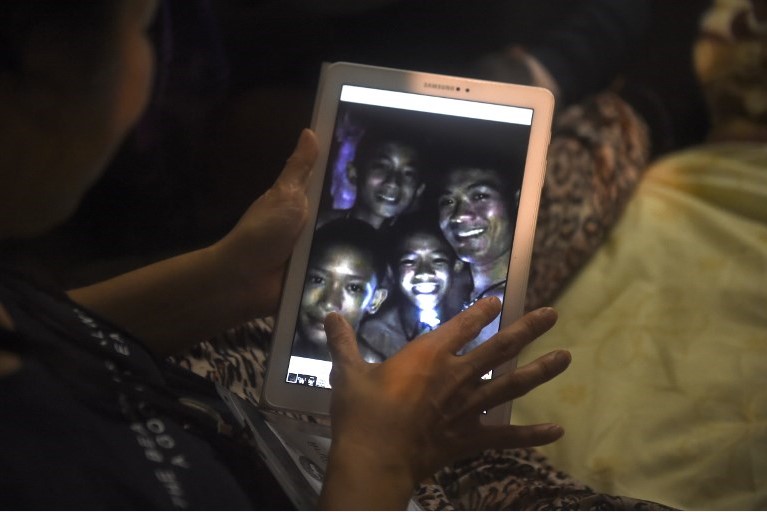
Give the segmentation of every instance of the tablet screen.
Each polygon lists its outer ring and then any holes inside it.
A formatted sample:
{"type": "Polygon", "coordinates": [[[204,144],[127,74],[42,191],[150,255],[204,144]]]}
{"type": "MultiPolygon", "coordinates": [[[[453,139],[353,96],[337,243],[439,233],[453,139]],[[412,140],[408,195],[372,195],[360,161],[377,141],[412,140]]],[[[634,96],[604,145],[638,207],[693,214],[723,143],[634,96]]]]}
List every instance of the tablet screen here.
{"type": "MultiPolygon", "coordinates": [[[[295,326],[286,381],[300,385],[329,388],[330,358],[322,321],[330,311],[339,311],[356,330],[361,355],[369,362],[385,361],[418,335],[434,329],[477,300],[494,294],[503,301],[533,116],[533,109],[434,96],[346,85],[341,90],[318,215],[295,326]]],[[[462,350],[471,350],[497,332],[499,323],[496,319],[462,350]]]]}

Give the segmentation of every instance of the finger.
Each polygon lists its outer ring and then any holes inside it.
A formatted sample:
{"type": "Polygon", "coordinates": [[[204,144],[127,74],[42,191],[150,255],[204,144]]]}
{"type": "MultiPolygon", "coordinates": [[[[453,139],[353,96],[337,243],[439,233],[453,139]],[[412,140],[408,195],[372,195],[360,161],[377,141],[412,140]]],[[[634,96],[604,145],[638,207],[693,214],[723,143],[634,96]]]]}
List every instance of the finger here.
{"type": "Polygon", "coordinates": [[[438,342],[453,353],[457,352],[466,344],[478,336],[482,329],[501,313],[501,301],[496,297],[489,297],[478,301],[471,307],[455,316],[434,332],[438,342]]]}
{"type": "Polygon", "coordinates": [[[297,184],[301,186],[305,186],[313,166],[318,155],[318,144],[316,136],[312,130],[304,129],[301,133],[295,149],[287,161],[277,181],[287,185],[297,184]]]}
{"type": "Polygon", "coordinates": [[[464,359],[474,376],[478,377],[485,374],[503,363],[516,357],[525,346],[547,331],[556,323],[557,315],[555,310],[547,307],[539,309],[525,315],[510,326],[502,330],[489,340],[465,355],[464,359]]]}
{"type": "Polygon", "coordinates": [[[328,314],[325,320],[324,325],[327,338],[328,346],[332,361],[334,365],[339,364],[343,366],[354,366],[364,363],[360,354],[354,330],[344,317],[336,312],[328,314]]]}
{"type": "Polygon", "coordinates": [[[549,444],[561,438],[564,434],[564,428],[555,424],[548,423],[532,425],[520,426],[511,425],[483,427],[479,435],[467,440],[467,451],[475,452],[490,449],[498,449],[521,448],[549,444]]]}
{"type": "Polygon", "coordinates": [[[481,385],[468,398],[463,400],[460,407],[453,416],[457,418],[464,415],[469,416],[475,416],[482,411],[491,409],[501,404],[520,397],[537,387],[559,375],[567,369],[571,361],[571,354],[563,349],[549,353],[522,367],[489,380],[482,381],[481,385]]]}

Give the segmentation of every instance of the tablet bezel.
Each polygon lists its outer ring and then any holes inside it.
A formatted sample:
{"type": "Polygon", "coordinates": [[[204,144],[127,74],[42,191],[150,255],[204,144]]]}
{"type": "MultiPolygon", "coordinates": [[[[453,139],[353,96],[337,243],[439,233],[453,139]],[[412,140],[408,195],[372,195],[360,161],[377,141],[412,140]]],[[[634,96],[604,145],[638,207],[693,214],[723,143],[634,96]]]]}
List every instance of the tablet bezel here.
{"type": "MultiPolygon", "coordinates": [[[[533,113],[527,154],[522,182],[519,207],[513,241],[500,328],[512,323],[522,315],[529,271],[537,214],[543,182],[555,99],[548,90],[542,88],[339,62],[324,66],[318,88],[312,125],[319,142],[320,151],[309,180],[307,193],[309,214],[306,224],[299,237],[288,266],[278,315],[275,323],[272,346],[262,394],[262,405],[271,408],[290,410],[320,416],[329,415],[331,390],[324,388],[298,385],[286,381],[298,314],[315,226],[317,220],[342,86],[350,85],[533,109],[533,113]]],[[[510,403],[489,411],[484,422],[501,424],[510,422],[510,403]]],[[[515,360],[496,369],[493,377],[514,368],[515,360]]]]}

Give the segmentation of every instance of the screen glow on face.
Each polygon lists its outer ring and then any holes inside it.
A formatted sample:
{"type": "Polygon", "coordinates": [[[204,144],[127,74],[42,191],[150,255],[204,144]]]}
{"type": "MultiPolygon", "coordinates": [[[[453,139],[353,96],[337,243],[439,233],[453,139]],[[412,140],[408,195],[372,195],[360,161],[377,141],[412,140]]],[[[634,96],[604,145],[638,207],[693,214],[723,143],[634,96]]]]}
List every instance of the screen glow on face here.
{"type": "MultiPolygon", "coordinates": [[[[497,175],[479,168],[455,169],[438,169],[430,174],[424,170],[422,155],[439,148],[439,143],[427,151],[400,141],[376,152],[364,162],[354,162],[355,150],[368,125],[377,127],[371,119],[396,119],[411,132],[423,126],[456,125],[461,133],[441,131],[465,138],[467,122],[481,130],[496,130],[497,126],[517,125],[512,137],[526,143],[534,111],[529,108],[348,85],[342,85],[337,123],[346,126],[358,111],[365,122],[350,126],[362,132],[336,139],[336,160],[329,162],[324,190],[335,190],[331,177],[345,175],[349,164],[356,167],[355,191],[348,197],[331,196],[330,219],[338,218],[337,211],[354,212],[354,208],[362,208],[386,220],[384,227],[396,227],[397,219],[420,211],[428,192],[435,198],[434,229],[445,238],[424,231],[402,240],[396,258],[388,263],[392,274],[381,283],[375,282],[373,268],[347,250],[326,254],[313,247],[296,324],[296,335],[316,346],[327,344],[323,326],[325,316],[331,311],[341,312],[354,328],[383,313],[383,309],[369,307],[377,286],[388,287],[389,298],[398,287],[397,302],[390,298],[386,306],[390,308],[409,304],[419,321],[435,329],[460,309],[462,299],[456,300],[455,290],[472,290],[467,265],[480,264],[491,256],[510,252],[514,228],[497,175]],[[455,274],[457,264],[464,265],[460,280],[455,274]],[[447,306],[451,312],[441,317],[447,306]]],[[[294,356],[290,358],[287,382],[329,388],[330,361],[321,361],[312,355],[294,356]]],[[[424,128],[417,136],[432,135],[431,128],[424,128]]],[[[524,171],[512,168],[504,178],[524,171]]]]}
{"type": "Polygon", "coordinates": [[[461,259],[470,263],[487,264],[511,250],[513,228],[508,205],[514,198],[504,198],[497,171],[478,168],[459,168],[448,171],[446,182],[438,202],[438,207],[441,229],[461,259]]]}
{"type": "Polygon", "coordinates": [[[451,285],[454,259],[449,248],[444,246],[442,241],[434,235],[425,233],[416,233],[406,238],[401,245],[398,267],[399,287],[405,297],[422,312],[424,317],[431,326],[439,318],[434,318],[435,313],[431,314],[443,300],[451,285]]]}
{"type": "Polygon", "coordinates": [[[324,347],[327,341],[324,329],[324,319],[330,312],[338,312],[356,329],[372,299],[377,283],[377,279],[374,268],[364,255],[354,248],[342,246],[334,246],[325,249],[311,262],[307,274],[299,317],[299,332],[303,338],[312,343],[324,347]]]}
{"type": "Polygon", "coordinates": [[[383,218],[392,218],[403,213],[406,209],[410,207],[416,195],[417,188],[420,184],[420,174],[418,170],[416,153],[413,149],[398,143],[385,143],[377,149],[370,160],[362,163],[362,167],[359,172],[360,176],[359,194],[357,200],[373,213],[383,218]]]}

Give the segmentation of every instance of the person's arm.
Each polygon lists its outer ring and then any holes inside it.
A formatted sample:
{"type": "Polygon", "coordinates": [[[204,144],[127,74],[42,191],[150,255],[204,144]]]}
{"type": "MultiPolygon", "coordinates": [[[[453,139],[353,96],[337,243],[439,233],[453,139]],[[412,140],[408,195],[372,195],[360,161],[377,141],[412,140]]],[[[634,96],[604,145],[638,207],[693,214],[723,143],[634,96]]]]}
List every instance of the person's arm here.
{"type": "Polygon", "coordinates": [[[436,330],[416,339],[383,364],[369,364],[361,360],[353,330],[339,314],[330,314],[325,323],[333,364],[331,379],[333,390],[331,405],[332,446],[320,501],[322,509],[404,509],[417,484],[450,462],[490,448],[506,448],[541,445],[552,442],[563,435],[562,427],[550,424],[519,426],[487,426],[480,423],[481,412],[520,396],[564,371],[571,360],[567,351],[552,352],[527,365],[488,381],[481,378],[485,373],[517,355],[522,348],[551,327],[557,315],[550,307],[530,313],[466,355],[456,355],[459,349],[478,334],[482,328],[500,313],[501,305],[497,297],[480,301],[436,330]]]}
{"type": "Polygon", "coordinates": [[[318,150],[316,138],[311,131],[305,130],[301,135],[297,147],[274,185],[250,207],[232,231],[220,241],[209,247],[165,260],[103,282],[68,292],[71,298],[124,328],[144,341],[157,355],[167,355],[186,348],[247,320],[275,312],[280,297],[284,268],[307,214],[306,184],[318,150]]]}

